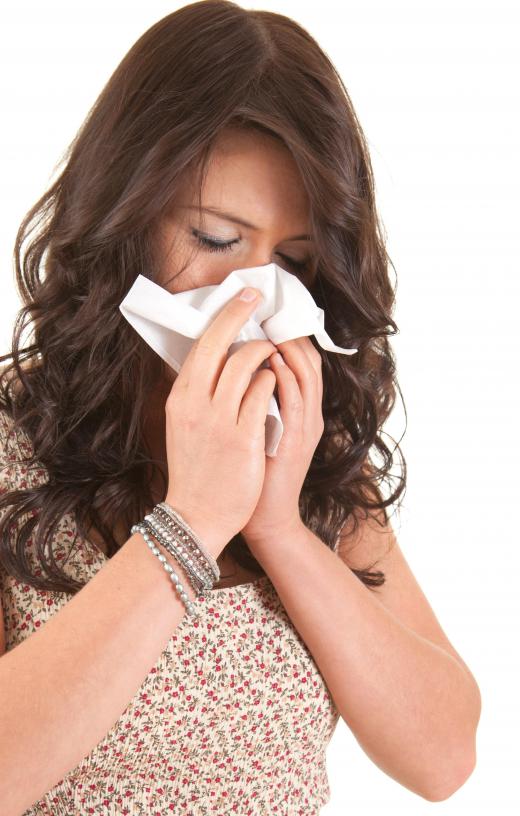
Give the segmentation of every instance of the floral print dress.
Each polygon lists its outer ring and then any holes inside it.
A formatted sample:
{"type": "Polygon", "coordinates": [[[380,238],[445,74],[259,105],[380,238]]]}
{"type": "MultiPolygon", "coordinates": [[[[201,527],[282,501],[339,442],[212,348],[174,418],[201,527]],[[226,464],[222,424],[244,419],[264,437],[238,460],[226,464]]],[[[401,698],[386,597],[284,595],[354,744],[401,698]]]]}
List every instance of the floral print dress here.
{"type": "MultiPolygon", "coordinates": [[[[103,739],[23,816],[71,816],[87,814],[141,816],[235,814],[242,816],[314,816],[330,798],[325,752],[340,717],[319,669],[287,614],[268,575],[249,583],[215,590],[196,599],[201,614],[197,621],[185,614],[137,692],[103,739]]],[[[6,634],[6,649],[10,650],[42,626],[72,598],[66,593],[38,590],[11,577],[0,564],[0,591],[6,634]]],[[[14,461],[33,452],[28,437],[19,429],[6,440],[12,419],[0,409],[0,491],[37,484],[48,476],[44,467],[31,470],[14,461]]],[[[72,517],[63,516],[53,544],[65,572],[77,579],[92,578],[108,559],[93,543],[78,536],[72,552],[70,546],[76,531],[72,517]]],[[[31,537],[28,543],[29,562],[31,557],[31,537]]]]}

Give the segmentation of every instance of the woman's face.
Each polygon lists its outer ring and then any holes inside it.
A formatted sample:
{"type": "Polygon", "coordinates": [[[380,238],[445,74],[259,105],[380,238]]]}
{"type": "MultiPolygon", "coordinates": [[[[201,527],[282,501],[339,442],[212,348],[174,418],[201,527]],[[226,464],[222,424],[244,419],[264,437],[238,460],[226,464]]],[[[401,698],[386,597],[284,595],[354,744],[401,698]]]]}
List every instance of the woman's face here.
{"type": "MultiPolygon", "coordinates": [[[[202,190],[201,212],[198,208],[197,191],[189,182],[181,189],[173,209],[163,220],[159,229],[161,268],[159,284],[173,293],[209,285],[218,285],[235,269],[258,266],[275,262],[304,282],[310,276],[300,264],[308,265],[312,257],[313,245],[309,235],[308,199],[297,167],[288,149],[280,142],[266,134],[229,128],[219,138],[211,155],[202,190]]],[[[174,380],[176,373],[168,367],[168,380],[174,380]]]]}
{"type": "Polygon", "coordinates": [[[162,266],[160,284],[173,293],[208,285],[217,285],[234,269],[263,265],[274,261],[288,271],[304,278],[304,273],[297,265],[308,261],[312,253],[312,242],[303,238],[309,234],[308,202],[298,169],[290,153],[283,144],[263,133],[228,129],[218,140],[210,158],[207,174],[202,189],[202,211],[198,211],[197,192],[189,181],[181,190],[173,209],[162,221],[159,233],[162,266]],[[218,242],[220,250],[208,245],[202,238],[218,242]],[[235,222],[235,218],[248,222],[249,226],[235,222]]]}

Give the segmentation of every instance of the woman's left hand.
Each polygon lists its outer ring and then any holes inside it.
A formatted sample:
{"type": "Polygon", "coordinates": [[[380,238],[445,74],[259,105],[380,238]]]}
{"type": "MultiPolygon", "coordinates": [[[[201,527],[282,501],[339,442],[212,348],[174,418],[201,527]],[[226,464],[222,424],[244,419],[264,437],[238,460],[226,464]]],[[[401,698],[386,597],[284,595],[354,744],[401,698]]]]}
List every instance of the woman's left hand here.
{"type": "Polygon", "coordinates": [[[269,363],[277,378],[278,400],[284,430],[275,457],[266,457],[265,474],[262,491],[253,514],[241,532],[253,554],[255,546],[275,535],[284,535],[302,523],[299,510],[299,496],[315,450],[323,434],[324,424],[322,412],[323,385],[321,356],[306,335],[277,345],[285,360],[285,364],[275,359],[275,353],[269,357],[269,363]]]}

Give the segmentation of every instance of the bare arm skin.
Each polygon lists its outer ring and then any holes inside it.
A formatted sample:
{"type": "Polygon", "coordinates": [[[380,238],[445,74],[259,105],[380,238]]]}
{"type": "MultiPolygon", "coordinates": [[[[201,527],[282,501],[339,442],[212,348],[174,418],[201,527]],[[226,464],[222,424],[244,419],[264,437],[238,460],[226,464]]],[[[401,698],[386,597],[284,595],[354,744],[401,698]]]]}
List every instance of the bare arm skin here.
{"type": "MultiPolygon", "coordinates": [[[[159,560],[149,549],[140,533],[135,533],[77,594],[40,629],[0,658],[0,812],[4,816],[18,816],[54,786],[97,745],[121,715],[157,660],[186,612],[184,605],[159,560]]],[[[181,579],[192,601],[196,596],[185,572],[167,550],[159,546],[181,579]]],[[[206,535],[204,540],[209,552],[216,558],[225,545],[224,541],[212,540],[206,535]]]]}

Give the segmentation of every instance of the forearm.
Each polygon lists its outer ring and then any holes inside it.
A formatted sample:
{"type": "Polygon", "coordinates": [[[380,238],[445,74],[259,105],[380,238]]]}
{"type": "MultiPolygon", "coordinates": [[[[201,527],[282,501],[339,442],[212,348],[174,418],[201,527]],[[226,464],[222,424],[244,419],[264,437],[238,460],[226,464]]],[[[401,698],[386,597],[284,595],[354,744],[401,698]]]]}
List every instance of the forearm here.
{"type": "MultiPolygon", "coordinates": [[[[54,786],[94,748],[120,716],[157,660],[186,612],[183,604],[160,562],[147,546],[139,532],[131,536],[122,547],[75,596],[37,631],[0,658],[0,812],[5,816],[21,813],[54,786]]],[[[184,571],[167,551],[160,548],[181,578],[192,601],[196,595],[184,571]]]]}
{"type": "Polygon", "coordinates": [[[302,523],[289,534],[250,543],[253,553],[269,575],[292,622],[309,649],[325,680],[339,712],[368,756],[386,773],[411,790],[428,799],[444,798],[459,787],[471,771],[479,713],[479,692],[475,682],[454,657],[401,623],[354,574],[342,560],[302,523]]]}

